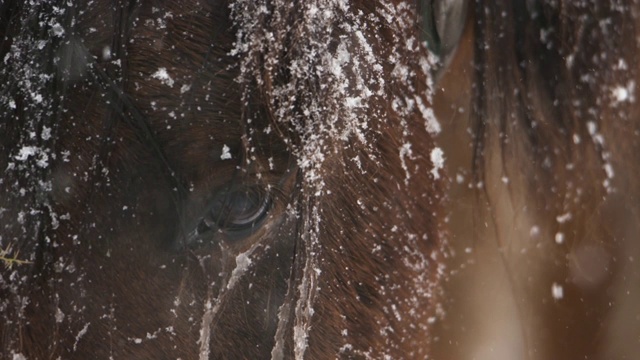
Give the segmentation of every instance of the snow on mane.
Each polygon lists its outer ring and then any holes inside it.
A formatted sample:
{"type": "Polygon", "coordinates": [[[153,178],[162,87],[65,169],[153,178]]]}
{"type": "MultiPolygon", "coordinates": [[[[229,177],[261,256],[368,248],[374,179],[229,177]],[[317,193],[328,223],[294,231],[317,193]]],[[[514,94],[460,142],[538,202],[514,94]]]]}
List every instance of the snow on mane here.
{"type": "MultiPolygon", "coordinates": [[[[309,201],[328,194],[324,178],[326,160],[346,147],[356,146],[373,159],[377,158],[376,150],[372,144],[378,130],[384,128],[389,110],[380,104],[389,103],[388,96],[396,96],[391,110],[402,117],[418,110],[423,114],[425,126],[430,134],[438,133],[440,127],[426,102],[430,102],[433,89],[430,71],[435,59],[422,55],[420,41],[415,38],[404,39],[407,28],[415,25],[415,12],[406,5],[381,1],[375,15],[365,14],[348,0],[312,0],[297,4],[286,0],[238,0],[231,5],[232,13],[237,29],[237,38],[230,55],[238,57],[240,74],[238,81],[245,89],[245,102],[252,96],[251,86],[267,87],[267,101],[274,118],[275,126],[285,130],[280,132],[296,158],[303,175],[303,193],[309,201]],[[394,80],[403,84],[404,92],[398,91],[390,92],[383,71],[390,64],[396,64],[391,74],[394,80]],[[418,62],[422,77],[427,80],[427,94],[417,94],[413,84],[416,78],[414,62],[418,62]],[[396,41],[385,43],[385,48],[372,46],[380,29],[388,29],[396,41]],[[406,59],[407,53],[416,55],[413,59],[406,59]]],[[[304,212],[306,260],[302,279],[298,289],[300,295],[295,308],[294,348],[296,359],[303,358],[307,345],[308,332],[319,275],[318,254],[320,250],[319,233],[321,218],[317,204],[304,212]]],[[[408,125],[403,122],[403,136],[409,136],[408,125]]],[[[290,319],[280,318],[279,330],[286,323],[290,319]]],[[[405,139],[403,149],[410,149],[409,141],[405,139]]],[[[400,151],[398,155],[403,162],[406,151],[400,151]]],[[[410,170],[405,166],[407,180],[411,177],[410,170]]],[[[282,344],[285,340],[276,338],[276,344],[282,344]]],[[[278,331],[280,338],[285,331],[278,331]]]]}

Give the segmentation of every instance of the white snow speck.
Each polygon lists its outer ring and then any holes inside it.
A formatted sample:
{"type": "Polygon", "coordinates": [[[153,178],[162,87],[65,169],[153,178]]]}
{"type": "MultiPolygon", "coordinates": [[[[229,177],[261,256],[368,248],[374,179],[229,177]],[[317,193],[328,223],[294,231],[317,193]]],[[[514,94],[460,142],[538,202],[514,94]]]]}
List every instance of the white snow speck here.
{"type": "Polygon", "coordinates": [[[200,345],[199,356],[199,360],[208,360],[210,351],[210,343],[211,325],[216,314],[220,307],[220,304],[217,300],[214,306],[209,298],[205,304],[205,312],[202,318],[202,322],[200,332],[200,337],[197,343],[200,345]]]}
{"type": "Polygon", "coordinates": [[[561,232],[559,232],[555,234],[555,242],[558,244],[562,244],[564,241],[564,234],[561,232]]]}
{"type": "Polygon", "coordinates": [[[411,177],[405,158],[413,159],[413,154],[411,149],[411,145],[410,143],[406,143],[400,148],[399,155],[401,163],[401,165],[406,174],[405,179],[405,184],[408,184],[408,181],[411,177]]]}
{"type": "Polygon", "coordinates": [[[58,23],[57,23],[52,26],[52,31],[55,36],[61,37],[64,35],[65,31],[63,27],[58,23]]]}
{"type": "Polygon", "coordinates": [[[555,283],[553,283],[551,289],[552,295],[555,300],[559,300],[563,298],[563,289],[562,285],[555,283]]]}
{"type": "Polygon", "coordinates": [[[168,73],[166,68],[162,67],[156,71],[156,72],[151,75],[151,77],[159,80],[164,84],[170,87],[173,87],[174,83],[174,81],[170,76],[168,73]]]}
{"type": "Polygon", "coordinates": [[[572,136],[574,144],[579,144],[581,141],[581,139],[579,135],[577,134],[573,134],[573,136],[572,136]]]}
{"type": "Polygon", "coordinates": [[[220,157],[221,160],[225,160],[232,159],[232,156],[230,152],[230,148],[225,144],[224,144],[222,149],[222,153],[220,157]]]}
{"type": "Polygon", "coordinates": [[[423,101],[420,97],[416,96],[415,99],[418,108],[422,115],[425,121],[425,127],[428,132],[432,135],[438,135],[441,131],[441,126],[436,118],[434,113],[433,108],[426,106],[423,101]]]}
{"type": "Polygon", "coordinates": [[[79,331],[75,338],[75,342],[73,347],[74,351],[76,351],[78,342],[80,341],[83,336],[87,333],[90,323],[88,321],[83,328],[79,331]]]}
{"type": "Polygon", "coordinates": [[[106,61],[110,60],[112,55],[111,51],[111,47],[107,45],[108,46],[104,46],[102,50],[102,58],[105,62],[106,61]]]}
{"type": "Polygon", "coordinates": [[[50,139],[51,137],[51,128],[44,126],[43,129],[41,136],[42,139],[45,140],[45,141],[50,139]]]}
{"type": "Polygon", "coordinates": [[[250,251],[243,253],[239,254],[236,258],[236,266],[233,271],[227,285],[227,289],[232,289],[235,285],[239,278],[244,274],[251,264],[252,262],[247,253],[251,253],[253,250],[252,248],[250,251]]]}
{"type": "Polygon", "coordinates": [[[539,235],[540,233],[540,229],[537,225],[533,225],[535,226],[532,226],[529,233],[530,237],[535,237],[539,235]]]}
{"type": "Polygon", "coordinates": [[[567,56],[565,60],[566,64],[566,67],[569,69],[571,69],[574,63],[575,57],[573,54],[571,54],[567,56]]]}
{"type": "Polygon", "coordinates": [[[187,92],[191,89],[191,85],[189,85],[185,84],[184,86],[183,84],[180,90],[180,93],[183,94],[187,92]]]}
{"type": "Polygon", "coordinates": [[[614,171],[612,165],[609,163],[605,163],[603,166],[604,169],[606,173],[607,177],[607,178],[612,179],[614,176],[614,171]]]}
{"type": "Polygon", "coordinates": [[[34,156],[39,150],[39,149],[33,146],[23,146],[20,150],[18,154],[14,158],[19,161],[23,161],[27,160],[30,156],[34,156]]]}
{"type": "Polygon", "coordinates": [[[614,98],[615,101],[620,102],[627,100],[629,96],[629,93],[626,88],[622,87],[623,86],[619,86],[615,88],[612,91],[614,98]]]}
{"type": "Polygon", "coordinates": [[[439,170],[444,168],[444,158],[442,149],[438,147],[435,147],[431,152],[430,157],[433,167],[431,171],[432,176],[433,175],[434,179],[440,179],[439,170]]]}
{"type": "Polygon", "coordinates": [[[621,58],[621,60],[620,58],[617,65],[617,69],[622,70],[628,70],[628,66],[625,60],[621,58]]]}
{"type": "Polygon", "coordinates": [[[43,102],[43,98],[41,94],[33,92],[32,94],[31,92],[31,96],[34,101],[34,102],[38,103],[38,104],[43,102]]]}
{"type": "Polygon", "coordinates": [[[566,213],[561,215],[560,215],[556,217],[557,222],[561,224],[566,222],[569,221],[572,217],[571,213],[566,213]]]}
{"type": "Polygon", "coordinates": [[[615,105],[624,102],[635,102],[635,81],[630,81],[625,85],[621,85],[617,86],[611,90],[612,97],[615,105]]]}

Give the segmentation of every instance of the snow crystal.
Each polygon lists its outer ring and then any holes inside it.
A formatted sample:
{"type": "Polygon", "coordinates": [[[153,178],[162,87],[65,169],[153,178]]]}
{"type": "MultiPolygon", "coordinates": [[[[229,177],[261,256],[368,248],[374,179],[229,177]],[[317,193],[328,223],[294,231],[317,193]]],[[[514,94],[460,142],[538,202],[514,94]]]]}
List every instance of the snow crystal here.
{"type": "Polygon", "coordinates": [[[55,36],[61,37],[64,35],[65,31],[63,27],[58,23],[57,23],[52,26],[52,31],[55,36]]]}
{"type": "Polygon", "coordinates": [[[19,151],[18,155],[14,156],[14,159],[19,161],[23,161],[27,160],[30,156],[34,156],[39,150],[39,149],[33,146],[23,146],[19,151]]]}
{"type": "Polygon", "coordinates": [[[577,134],[573,134],[572,138],[575,145],[579,144],[581,141],[581,139],[579,135],[577,134]]]}
{"type": "Polygon", "coordinates": [[[631,80],[625,85],[619,85],[612,89],[611,92],[614,102],[614,106],[620,103],[625,102],[635,102],[635,81],[631,80]]]}
{"type": "Polygon", "coordinates": [[[224,144],[222,149],[222,153],[220,157],[221,160],[227,160],[232,158],[232,156],[230,152],[230,148],[225,144],[224,144]]]}
{"type": "Polygon", "coordinates": [[[182,85],[180,89],[180,93],[183,94],[187,92],[191,89],[191,85],[189,84],[184,84],[186,85],[182,85]]]}
{"type": "Polygon", "coordinates": [[[570,220],[571,220],[572,217],[571,213],[567,213],[560,215],[556,217],[556,221],[561,224],[562,224],[570,220]]]}
{"type": "Polygon", "coordinates": [[[609,163],[605,163],[603,166],[604,169],[607,177],[608,178],[610,179],[614,177],[614,171],[612,165],[609,163]]]}
{"type": "Polygon", "coordinates": [[[565,60],[566,64],[566,67],[569,69],[571,69],[574,63],[575,57],[573,54],[571,54],[567,56],[565,60]]]}
{"type": "Polygon", "coordinates": [[[438,147],[435,147],[431,152],[430,157],[433,167],[431,171],[432,176],[433,175],[434,179],[440,179],[439,170],[444,168],[444,158],[442,149],[438,147]]]}
{"type": "Polygon", "coordinates": [[[413,156],[411,148],[412,145],[410,143],[406,143],[400,148],[399,155],[402,167],[405,172],[405,184],[408,184],[408,181],[411,177],[405,158],[413,159],[412,158],[413,156]]]}
{"type": "Polygon", "coordinates": [[[214,317],[217,312],[219,308],[219,301],[213,307],[210,298],[205,304],[205,312],[202,317],[202,320],[200,332],[200,337],[198,341],[200,345],[199,354],[199,360],[208,360],[210,351],[210,339],[211,325],[213,321],[214,317]]]}
{"type": "Polygon", "coordinates": [[[44,126],[43,129],[41,136],[42,140],[49,140],[51,137],[51,128],[44,126]]]}
{"type": "Polygon", "coordinates": [[[628,66],[625,60],[621,58],[621,60],[620,58],[617,65],[617,69],[622,70],[628,70],[628,66]]]}
{"type": "Polygon", "coordinates": [[[102,52],[102,58],[105,62],[106,61],[110,60],[112,55],[111,48],[111,47],[107,45],[103,47],[102,52]]]}
{"type": "Polygon", "coordinates": [[[41,94],[34,92],[33,92],[30,94],[35,103],[37,103],[39,104],[43,102],[43,96],[41,94]]]}
{"type": "Polygon", "coordinates": [[[434,112],[432,108],[425,105],[421,97],[416,96],[415,99],[419,109],[422,114],[425,121],[425,125],[426,129],[431,135],[435,135],[439,134],[441,130],[441,126],[435,116],[434,112]]]}
{"type": "Polygon", "coordinates": [[[76,351],[78,342],[80,341],[83,336],[87,333],[90,323],[88,321],[83,328],[79,331],[75,338],[75,342],[73,347],[74,351],[76,351]]]}
{"type": "MultiPolygon", "coordinates": [[[[605,143],[604,136],[598,132],[596,123],[593,121],[588,121],[587,124],[587,129],[592,138],[593,142],[597,145],[603,148],[602,151],[600,151],[603,163],[603,169],[607,178],[603,182],[603,186],[606,190],[608,194],[615,190],[611,187],[611,180],[614,176],[614,171],[613,166],[609,163],[610,153],[605,150],[605,143]]],[[[630,97],[629,101],[634,101],[634,97],[630,97]]],[[[635,86],[635,83],[632,85],[635,86]]]]}
{"type": "Polygon", "coordinates": [[[629,98],[629,94],[628,90],[625,87],[619,86],[615,88],[614,88],[612,92],[614,97],[615,102],[621,102],[626,100],[629,98]]]}
{"type": "Polygon", "coordinates": [[[250,255],[253,250],[253,247],[249,252],[239,254],[236,258],[236,266],[233,271],[227,285],[227,289],[232,289],[236,283],[239,279],[246,271],[252,263],[252,261],[249,257],[248,254],[250,255]]]}
{"type": "Polygon", "coordinates": [[[539,235],[540,233],[540,228],[536,225],[535,225],[530,228],[530,232],[529,233],[530,237],[535,237],[539,235]]]}
{"type": "Polygon", "coordinates": [[[173,87],[174,83],[174,81],[170,76],[168,73],[166,68],[162,67],[156,71],[156,72],[151,75],[151,77],[159,80],[164,84],[170,87],[173,87]]]}
{"type": "Polygon", "coordinates": [[[43,152],[40,152],[39,157],[37,160],[36,164],[40,167],[42,168],[46,168],[48,165],[48,160],[49,158],[47,154],[43,152]]]}
{"type": "Polygon", "coordinates": [[[289,322],[290,306],[289,302],[285,301],[279,308],[278,315],[278,323],[276,332],[275,337],[275,343],[272,349],[271,354],[271,360],[280,360],[284,359],[284,347],[285,341],[286,327],[289,322]]]}
{"type": "Polygon", "coordinates": [[[563,288],[562,285],[555,283],[553,283],[551,289],[552,295],[555,300],[559,300],[563,298],[564,294],[563,288]]]}

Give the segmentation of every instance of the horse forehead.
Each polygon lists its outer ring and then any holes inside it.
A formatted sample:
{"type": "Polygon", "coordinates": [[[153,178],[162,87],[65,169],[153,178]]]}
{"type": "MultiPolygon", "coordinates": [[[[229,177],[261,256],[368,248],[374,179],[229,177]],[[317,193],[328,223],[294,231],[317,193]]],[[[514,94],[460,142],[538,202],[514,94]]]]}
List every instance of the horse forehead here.
{"type": "MultiPolygon", "coordinates": [[[[232,58],[227,55],[232,45],[231,26],[227,8],[219,1],[184,0],[154,4],[142,3],[129,12],[103,1],[91,3],[78,17],[78,32],[84,45],[97,61],[98,66],[111,73],[111,81],[123,83],[123,91],[144,118],[172,163],[184,163],[184,169],[197,169],[202,164],[209,164],[209,168],[215,167],[215,163],[229,159],[229,155],[238,154],[244,125],[240,121],[240,105],[232,58]]],[[[77,107],[83,104],[71,103],[77,107]]]]}

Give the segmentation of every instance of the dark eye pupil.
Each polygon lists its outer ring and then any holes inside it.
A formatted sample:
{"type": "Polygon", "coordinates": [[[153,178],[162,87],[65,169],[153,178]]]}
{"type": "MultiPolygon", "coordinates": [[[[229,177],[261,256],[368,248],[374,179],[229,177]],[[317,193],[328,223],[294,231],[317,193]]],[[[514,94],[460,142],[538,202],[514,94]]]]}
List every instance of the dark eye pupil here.
{"type": "Polygon", "coordinates": [[[229,193],[221,207],[216,207],[212,208],[212,216],[219,216],[218,224],[221,228],[229,230],[241,230],[247,228],[253,227],[263,219],[267,212],[269,207],[269,198],[263,189],[256,187],[252,187],[247,189],[242,189],[229,193]]]}
{"type": "Polygon", "coordinates": [[[196,229],[199,234],[203,234],[215,228],[225,231],[239,231],[253,228],[263,220],[266,216],[270,207],[271,202],[270,197],[262,187],[255,186],[229,190],[221,191],[216,197],[210,206],[208,213],[202,220],[196,229]]]}
{"type": "Polygon", "coordinates": [[[208,207],[203,217],[199,219],[196,227],[187,235],[183,243],[189,246],[195,246],[204,245],[209,241],[214,238],[216,233],[224,233],[224,239],[228,241],[234,241],[248,236],[260,226],[262,222],[266,219],[272,204],[272,199],[269,192],[263,187],[255,185],[256,186],[232,187],[218,191],[208,207]]]}

